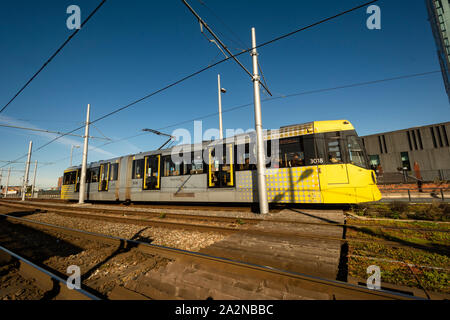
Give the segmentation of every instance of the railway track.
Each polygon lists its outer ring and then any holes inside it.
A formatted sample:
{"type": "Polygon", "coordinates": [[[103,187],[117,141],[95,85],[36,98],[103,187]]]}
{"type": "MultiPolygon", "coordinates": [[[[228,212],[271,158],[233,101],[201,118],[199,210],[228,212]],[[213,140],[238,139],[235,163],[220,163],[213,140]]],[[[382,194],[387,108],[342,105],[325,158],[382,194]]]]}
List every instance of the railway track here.
{"type": "MultiPolygon", "coordinates": [[[[122,203],[114,203],[106,201],[104,202],[100,201],[96,203],[106,204],[110,206],[116,206],[126,208],[134,208],[157,209],[169,209],[190,210],[218,211],[229,211],[252,212],[252,206],[232,205],[231,203],[227,203],[224,205],[219,206],[207,204],[180,204],[176,203],[174,204],[152,203],[132,203],[128,204],[122,203]]],[[[26,201],[28,202],[65,204],[67,205],[77,203],[73,200],[57,199],[41,199],[37,198],[31,199],[27,198],[26,201]]],[[[10,201],[20,201],[20,198],[4,198],[1,200],[10,201]]],[[[275,208],[271,208],[271,212],[279,212],[281,209],[277,207],[275,208]]]]}
{"type": "Polygon", "coordinates": [[[69,289],[66,284],[66,280],[53,273],[52,271],[40,266],[39,266],[25,258],[13,252],[2,246],[0,246],[0,265],[10,263],[16,260],[19,262],[19,274],[26,279],[32,279],[34,284],[40,289],[45,292],[56,292],[52,299],[61,300],[101,300],[100,298],[80,288],[69,289]]]}
{"type": "MultiPolygon", "coordinates": [[[[308,225],[315,226],[338,227],[364,228],[368,227],[405,230],[443,232],[450,232],[450,229],[420,228],[414,228],[402,226],[389,226],[377,224],[361,223],[355,223],[356,219],[351,224],[332,222],[327,223],[293,220],[295,219],[276,218],[240,217],[223,216],[195,214],[191,214],[184,212],[180,213],[180,205],[167,205],[163,207],[157,206],[151,206],[150,209],[156,211],[149,211],[149,208],[146,204],[139,207],[146,210],[129,210],[121,208],[104,208],[74,206],[66,200],[61,200],[56,203],[48,202],[48,199],[43,199],[24,202],[17,200],[10,200],[1,199],[0,203],[6,205],[10,203],[36,208],[55,209],[72,209],[76,208],[77,211],[93,213],[110,214],[124,216],[130,216],[154,218],[158,218],[162,215],[160,209],[168,208],[164,213],[164,217],[168,219],[179,219],[195,221],[221,222],[234,224],[235,223],[250,225],[255,225],[264,221],[269,221],[272,223],[288,223],[296,225],[308,225]],[[174,209],[177,213],[169,211],[174,209]]],[[[206,208],[204,207],[198,207],[184,206],[190,210],[195,210],[192,208],[206,208]]],[[[214,209],[207,209],[212,211],[222,207],[211,207],[214,209]]]]}
{"type": "MultiPolygon", "coordinates": [[[[253,228],[245,226],[248,222],[250,227],[260,222],[281,223],[292,223],[297,225],[301,225],[350,228],[350,229],[359,230],[370,227],[401,229],[405,229],[404,227],[369,225],[364,224],[358,225],[352,224],[352,225],[336,223],[322,223],[306,222],[284,219],[271,220],[255,218],[237,218],[221,216],[208,216],[202,215],[180,214],[166,215],[165,218],[188,220],[194,217],[199,221],[209,221],[210,217],[212,221],[219,222],[233,223],[233,226],[221,226],[204,224],[168,221],[158,218],[155,219],[158,215],[151,213],[150,219],[142,219],[147,216],[147,212],[124,211],[117,209],[112,210],[100,208],[72,207],[49,204],[46,205],[5,201],[0,201],[2,205],[13,208],[42,210],[44,209],[62,216],[82,218],[103,221],[167,228],[209,232],[216,232],[224,234],[232,234],[240,232],[245,232],[246,234],[278,237],[283,238],[304,238],[309,240],[328,241],[335,241],[343,243],[353,242],[368,243],[379,243],[387,246],[403,248],[409,247],[393,241],[378,239],[373,239],[369,240],[365,239],[335,237],[318,235],[313,232],[308,232],[268,230],[253,228]],[[125,217],[129,214],[138,218],[133,218],[125,217]],[[241,219],[241,224],[235,223],[241,219]]],[[[449,232],[449,229],[438,230],[434,229],[414,228],[405,228],[417,231],[432,231],[449,232]]]]}
{"type": "Polygon", "coordinates": [[[415,298],[410,296],[381,290],[370,290],[364,287],[350,284],[343,282],[310,276],[303,274],[247,263],[230,259],[226,259],[206,254],[199,253],[173,248],[150,244],[138,241],[62,227],[8,215],[3,215],[2,218],[8,221],[28,225],[35,227],[69,235],[124,247],[132,247],[145,253],[153,255],[158,255],[170,259],[181,260],[185,263],[205,266],[209,266],[214,270],[225,270],[229,273],[231,272],[245,278],[248,277],[258,277],[266,281],[284,284],[300,288],[305,291],[313,293],[319,293],[330,299],[410,299],[415,298]]]}

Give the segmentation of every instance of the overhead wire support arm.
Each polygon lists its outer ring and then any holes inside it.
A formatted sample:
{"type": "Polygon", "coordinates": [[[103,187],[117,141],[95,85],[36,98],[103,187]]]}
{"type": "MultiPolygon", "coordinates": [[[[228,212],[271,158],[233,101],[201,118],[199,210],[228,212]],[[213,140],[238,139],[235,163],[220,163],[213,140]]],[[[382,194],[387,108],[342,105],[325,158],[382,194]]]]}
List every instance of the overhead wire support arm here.
{"type": "Polygon", "coordinates": [[[221,52],[225,57],[225,58],[229,58],[227,54],[225,53],[221,47],[217,42],[217,41],[213,39],[209,39],[205,34],[203,31],[203,25],[201,21],[199,21],[200,26],[200,30],[202,34],[208,41],[214,43],[221,52]]]}
{"type": "Polygon", "coordinates": [[[169,134],[163,133],[159,131],[152,129],[151,129],[146,128],[141,130],[145,132],[150,132],[156,134],[156,135],[160,135],[169,137],[169,139],[156,150],[160,150],[165,146],[171,141],[176,139],[176,137],[169,134]]]}
{"type": "MultiPolygon", "coordinates": [[[[248,70],[245,67],[227,47],[216,35],[203,19],[201,18],[187,2],[186,0],[181,0],[185,5],[197,19],[199,21],[200,25],[205,27],[215,40],[230,56],[253,80],[253,74],[248,70]]],[[[271,97],[272,95],[268,88],[258,79],[258,80],[261,85],[267,92],[271,97]]]]}

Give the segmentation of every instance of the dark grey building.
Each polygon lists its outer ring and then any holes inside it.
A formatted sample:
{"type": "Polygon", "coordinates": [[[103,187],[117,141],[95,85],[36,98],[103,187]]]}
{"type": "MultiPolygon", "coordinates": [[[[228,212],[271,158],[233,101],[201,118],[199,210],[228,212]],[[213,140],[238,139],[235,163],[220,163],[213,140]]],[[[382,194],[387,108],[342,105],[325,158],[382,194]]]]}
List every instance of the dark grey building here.
{"type": "Polygon", "coordinates": [[[414,163],[418,163],[423,180],[427,181],[442,180],[450,180],[450,148],[449,144],[450,122],[445,122],[431,125],[423,126],[365,136],[362,137],[363,142],[370,160],[370,164],[374,169],[381,165],[380,178],[394,178],[399,176],[399,169],[403,169],[407,171],[409,175],[415,176],[414,163]]]}
{"type": "Polygon", "coordinates": [[[450,24],[450,0],[425,0],[428,12],[428,15],[437,49],[437,53],[442,73],[445,88],[450,101],[450,85],[449,80],[450,76],[449,72],[450,66],[450,44],[449,40],[450,24]]]}

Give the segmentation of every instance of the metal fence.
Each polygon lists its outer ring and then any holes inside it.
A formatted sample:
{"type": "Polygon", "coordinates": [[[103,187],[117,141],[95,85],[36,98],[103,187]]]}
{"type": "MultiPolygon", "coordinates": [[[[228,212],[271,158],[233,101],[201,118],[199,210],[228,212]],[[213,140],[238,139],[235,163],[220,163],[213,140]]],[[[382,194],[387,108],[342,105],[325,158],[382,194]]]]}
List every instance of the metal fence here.
{"type": "MultiPolygon", "coordinates": [[[[385,172],[377,175],[377,184],[385,184],[408,183],[415,183],[418,181],[415,177],[415,171],[405,171],[405,173],[400,171],[401,172],[385,172]]],[[[450,169],[443,169],[439,170],[428,170],[420,171],[421,176],[423,182],[448,181],[450,181],[450,169]]]]}
{"type": "MultiPolygon", "coordinates": [[[[60,190],[51,190],[47,191],[38,191],[34,192],[33,197],[33,198],[46,199],[57,199],[61,197],[61,193],[60,190]]],[[[22,195],[19,191],[17,194],[9,194],[5,196],[4,194],[0,194],[0,198],[2,198],[21,199],[22,195]]],[[[29,199],[30,197],[31,199],[31,193],[26,193],[25,197],[29,199]]]]}
{"type": "Polygon", "coordinates": [[[423,202],[446,201],[446,202],[450,201],[450,189],[441,187],[423,187],[419,188],[415,187],[413,188],[380,188],[382,195],[382,201],[407,201],[411,202],[418,201],[423,202]]]}

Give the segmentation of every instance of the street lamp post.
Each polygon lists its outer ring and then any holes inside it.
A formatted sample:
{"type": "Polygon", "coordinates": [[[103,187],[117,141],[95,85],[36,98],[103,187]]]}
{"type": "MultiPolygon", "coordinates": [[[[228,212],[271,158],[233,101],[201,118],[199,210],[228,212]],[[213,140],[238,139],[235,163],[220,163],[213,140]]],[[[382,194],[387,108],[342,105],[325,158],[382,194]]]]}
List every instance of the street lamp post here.
{"type": "Polygon", "coordinates": [[[221,93],[226,93],[226,91],[225,89],[221,87],[220,76],[220,74],[218,74],[218,97],[219,115],[219,131],[221,141],[223,138],[223,130],[222,113],[222,108],[221,93]]]}

